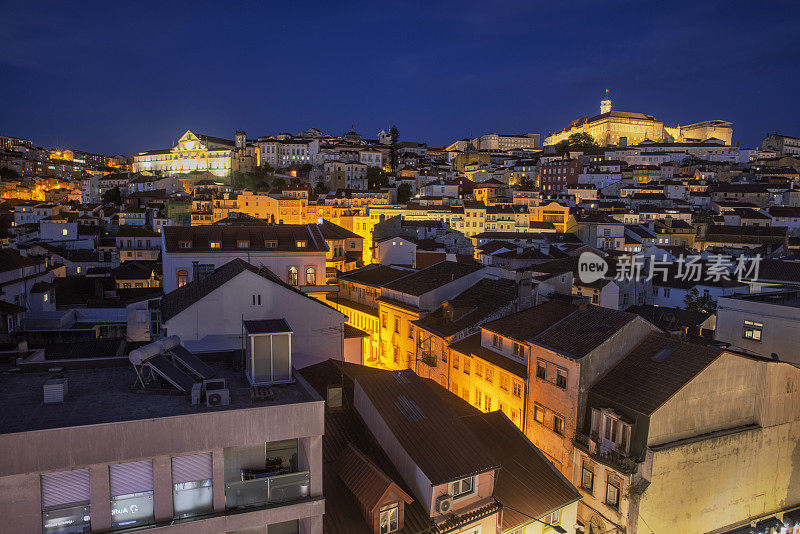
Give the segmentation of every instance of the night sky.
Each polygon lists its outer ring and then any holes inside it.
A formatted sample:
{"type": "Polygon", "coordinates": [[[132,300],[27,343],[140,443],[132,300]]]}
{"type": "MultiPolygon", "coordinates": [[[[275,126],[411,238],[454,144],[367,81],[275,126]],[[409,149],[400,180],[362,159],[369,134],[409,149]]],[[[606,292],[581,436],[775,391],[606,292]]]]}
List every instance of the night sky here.
{"type": "Polygon", "coordinates": [[[484,133],[553,132],[564,128],[570,120],[597,113],[604,89],[610,87],[615,110],[651,113],[670,126],[718,118],[734,122],[734,141],[754,147],[769,130],[800,137],[800,11],[797,2],[619,2],[430,2],[162,2],[0,2],[0,134],[31,138],[40,146],[132,155],[143,150],[169,147],[186,130],[229,138],[240,128],[251,137],[316,128],[339,135],[354,125],[359,133],[372,139],[380,129],[397,124],[402,140],[427,141],[432,147],[484,133]]]}

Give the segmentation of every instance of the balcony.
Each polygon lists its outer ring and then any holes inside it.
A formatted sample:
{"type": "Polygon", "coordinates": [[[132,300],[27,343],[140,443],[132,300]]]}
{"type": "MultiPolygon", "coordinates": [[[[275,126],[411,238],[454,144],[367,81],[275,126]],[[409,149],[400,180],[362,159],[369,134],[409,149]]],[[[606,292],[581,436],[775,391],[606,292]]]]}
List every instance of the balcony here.
{"type": "Polygon", "coordinates": [[[428,366],[436,369],[437,365],[436,355],[432,351],[424,350],[421,352],[420,361],[424,364],[428,366]]]}
{"type": "Polygon", "coordinates": [[[595,460],[624,474],[632,474],[636,472],[638,468],[638,463],[635,459],[614,450],[602,450],[599,437],[595,436],[590,437],[584,434],[578,433],[573,440],[574,445],[586,453],[595,460]]]}
{"type": "Polygon", "coordinates": [[[306,471],[262,477],[257,473],[251,473],[252,479],[225,483],[226,509],[257,507],[277,503],[287,502],[307,498],[310,494],[310,473],[306,471]]]}

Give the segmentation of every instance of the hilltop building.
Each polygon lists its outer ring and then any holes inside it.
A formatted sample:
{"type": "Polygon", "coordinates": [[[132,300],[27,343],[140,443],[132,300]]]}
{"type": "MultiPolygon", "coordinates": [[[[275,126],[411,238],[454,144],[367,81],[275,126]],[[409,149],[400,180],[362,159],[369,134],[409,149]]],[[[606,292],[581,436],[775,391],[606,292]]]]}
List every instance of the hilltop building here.
{"type": "Polygon", "coordinates": [[[571,122],[563,131],[552,134],[545,139],[544,146],[553,145],[578,133],[586,133],[592,136],[600,146],[635,145],[645,141],[668,142],[702,142],[716,140],[722,145],[732,145],[732,123],[721,120],[705,121],[684,126],[668,127],[654,116],[641,113],[615,111],[611,110],[611,100],[607,98],[601,102],[600,114],[589,118],[582,117],[571,122]]]}

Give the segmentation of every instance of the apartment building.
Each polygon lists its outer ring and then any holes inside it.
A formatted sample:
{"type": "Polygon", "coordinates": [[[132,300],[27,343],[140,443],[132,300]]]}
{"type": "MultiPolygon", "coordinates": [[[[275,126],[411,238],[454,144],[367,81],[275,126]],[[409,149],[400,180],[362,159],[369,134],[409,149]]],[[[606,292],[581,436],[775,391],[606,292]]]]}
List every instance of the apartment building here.
{"type": "Polygon", "coordinates": [[[796,406],[800,398],[800,369],[788,363],[728,352],[717,347],[697,345],[658,333],[649,334],[589,389],[585,411],[575,436],[573,479],[584,496],[578,507],[581,521],[592,532],[624,531],[634,533],[679,531],[689,533],[786,532],[780,519],[800,518],[800,483],[785,466],[786,452],[795,446],[794,433],[800,423],[796,406]]]}
{"type": "Polygon", "coordinates": [[[133,261],[157,261],[161,253],[161,234],[139,226],[124,225],[119,227],[115,240],[120,262],[133,261]]]}
{"type": "Polygon", "coordinates": [[[479,264],[444,261],[382,285],[378,300],[380,324],[380,359],[377,366],[389,369],[403,369],[414,368],[417,355],[417,337],[414,322],[440,307],[442,302],[458,295],[487,275],[487,269],[479,264]]]}
{"type": "Polygon", "coordinates": [[[327,296],[327,302],[346,315],[348,324],[367,333],[367,337],[363,341],[363,365],[378,366],[380,359],[380,346],[381,334],[379,320],[379,299],[382,286],[416,271],[413,270],[375,264],[370,264],[360,269],[340,274],[338,278],[338,292],[327,296]]]}
{"type": "Polygon", "coordinates": [[[578,176],[581,174],[583,167],[579,160],[575,159],[560,158],[540,161],[539,168],[539,181],[541,193],[551,196],[561,193],[566,192],[569,186],[574,185],[578,183],[578,176]]]}
{"type": "Polygon", "coordinates": [[[636,315],[591,305],[575,305],[555,300],[482,324],[479,332],[450,346],[450,390],[459,389],[462,397],[484,412],[500,408],[565,475],[571,476],[572,462],[572,439],[576,422],[582,417],[587,388],[639,341],[656,327],[636,315]]]}
{"type": "Polygon", "coordinates": [[[47,366],[32,364],[19,373],[1,376],[0,397],[6,409],[0,423],[0,441],[7,452],[0,463],[0,505],[7,532],[98,532],[219,533],[238,534],[255,531],[284,534],[321,534],[324,509],[322,461],[324,403],[315,391],[294,375],[261,399],[251,395],[251,386],[244,374],[225,363],[205,363],[172,342],[169,347],[145,346],[144,359],[130,358],[137,366],[106,358],[84,359],[80,369],[62,361],[60,371],[46,372],[47,366]]]}
{"type": "Polygon", "coordinates": [[[169,292],[197,278],[199,273],[210,272],[235,258],[240,258],[250,263],[267,267],[282,280],[292,286],[311,290],[323,285],[328,247],[318,225],[249,225],[236,226],[165,227],[161,235],[164,287],[165,292],[169,292]]]}
{"type": "Polygon", "coordinates": [[[323,439],[326,506],[324,525],[326,531],[365,534],[400,532],[410,533],[475,534],[574,532],[578,492],[500,412],[482,414],[434,383],[419,377],[409,370],[393,372],[330,361],[300,370],[301,374],[327,399],[326,435],[323,439]]]}
{"type": "Polygon", "coordinates": [[[800,290],[796,289],[775,290],[766,290],[761,293],[726,296],[717,299],[717,319],[715,335],[716,340],[730,344],[731,349],[765,357],[800,364],[800,355],[797,350],[797,329],[800,324],[800,290]]]}

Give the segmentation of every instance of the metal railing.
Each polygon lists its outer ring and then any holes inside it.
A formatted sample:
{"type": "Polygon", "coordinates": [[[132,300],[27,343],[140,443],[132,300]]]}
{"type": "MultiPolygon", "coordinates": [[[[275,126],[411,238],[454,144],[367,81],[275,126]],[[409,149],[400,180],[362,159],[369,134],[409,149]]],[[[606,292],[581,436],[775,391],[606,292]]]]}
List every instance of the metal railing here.
{"type": "Polygon", "coordinates": [[[226,509],[231,509],[263,506],[269,504],[291,501],[308,497],[310,493],[310,475],[309,471],[304,471],[242,481],[229,482],[225,484],[226,509]]]}

